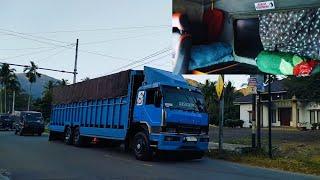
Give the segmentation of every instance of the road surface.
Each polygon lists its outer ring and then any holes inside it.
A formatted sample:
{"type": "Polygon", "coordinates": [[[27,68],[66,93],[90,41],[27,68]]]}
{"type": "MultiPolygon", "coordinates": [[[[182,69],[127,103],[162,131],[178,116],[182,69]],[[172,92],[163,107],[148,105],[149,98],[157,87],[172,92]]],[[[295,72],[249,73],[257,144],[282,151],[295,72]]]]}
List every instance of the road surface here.
{"type": "Polygon", "coordinates": [[[120,148],[116,149],[92,147],[88,148],[79,148],[72,146],[68,146],[59,141],[50,142],[46,141],[48,137],[44,135],[40,137],[36,136],[26,136],[22,137],[14,135],[13,132],[6,132],[0,131],[0,170],[10,172],[10,179],[78,179],[113,179],[117,180],[128,179],[193,179],[201,180],[210,179],[235,179],[239,180],[243,179],[247,180],[252,179],[288,179],[292,180],[297,179],[319,179],[319,177],[309,176],[259,168],[251,167],[218,160],[213,160],[206,158],[194,161],[180,161],[160,160],[153,162],[144,162],[138,161],[130,154],[126,153],[120,148]]]}

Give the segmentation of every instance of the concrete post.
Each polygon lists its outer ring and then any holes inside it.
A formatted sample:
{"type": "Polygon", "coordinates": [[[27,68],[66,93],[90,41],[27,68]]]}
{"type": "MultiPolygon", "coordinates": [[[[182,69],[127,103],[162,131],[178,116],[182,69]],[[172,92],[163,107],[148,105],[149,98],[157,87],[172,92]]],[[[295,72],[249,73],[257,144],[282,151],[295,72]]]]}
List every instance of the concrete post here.
{"type": "Polygon", "coordinates": [[[297,109],[297,100],[295,94],[292,98],[292,121],[290,122],[290,126],[293,127],[297,127],[297,118],[298,120],[297,114],[298,116],[297,109]]]}

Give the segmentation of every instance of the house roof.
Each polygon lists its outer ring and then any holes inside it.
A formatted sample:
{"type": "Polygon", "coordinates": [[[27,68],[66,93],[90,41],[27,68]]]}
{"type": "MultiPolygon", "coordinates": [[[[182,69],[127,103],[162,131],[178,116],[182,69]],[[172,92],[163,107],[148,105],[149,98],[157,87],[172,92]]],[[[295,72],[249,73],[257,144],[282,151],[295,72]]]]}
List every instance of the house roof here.
{"type": "Polygon", "coordinates": [[[236,99],[235,99],[234,103],[237,104],[245,104],[252,103],[252,95],[246,95],[248,96],[243,96],[236,99]]]}
{"type": "MultiPolygon", "coordinates": [[[[283,83],[283,80],[275,80],[275,81],[271,83],[271,93],[285,93],[287,91],[283,83]]],[[[236,99],[235,99],[234,103],[237,104],[245,104],[252,103],[252,95],[246,95],[248,96],[243,96],[236,99]]],[[[268,85],[264,87],[264,92],[262,92],[262,94],[266,94],[268,91],[268,85]]]]}
{"type": "MultiPolygon", "coordinates": [[[[271,91],[272,93],[279,92],[287,91],[283,83],[283,80],[275,80],[275,81],[271,83],[271,91]]],[[[265,94],[268,90],[268,86],[269,85],[265,86],[265,92],[264,90],[265,94]]]]}

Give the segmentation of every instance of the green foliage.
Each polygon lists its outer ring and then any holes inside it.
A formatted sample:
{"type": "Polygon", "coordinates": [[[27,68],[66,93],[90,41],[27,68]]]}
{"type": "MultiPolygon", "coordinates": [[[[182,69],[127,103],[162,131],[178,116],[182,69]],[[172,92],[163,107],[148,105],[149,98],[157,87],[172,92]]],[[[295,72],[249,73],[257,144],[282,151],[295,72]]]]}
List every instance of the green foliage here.
{"type": "Polygon", "coordinates": [[[244,121],[243,120],[235,119],[237,120],[231,119],[226,119],[224,122],[224,126],[227,127],[234,127],[232,128],[237,127],[243,127],[244,121]]]}
{"type": "Polygon", "coordinates": [[[320,102],[320,74],[317,75],[308,77],[290,77],[284,80],[284,84],[287,89],[290,96],[296,95],[297,98],[301,100],[304,100],[309,102],[313,101],[314,102],[320,102]]]}
{"type": "MultiPolygon", "coordinates": [[[[212,82],[208,80],[207,80],[203,86],[201,88],[202,93],[204,94],[206,107],[207,111],[209,114],[209,120],[210,124],[213,124],[218,125],[219,123],[219,100],[217,96],[216,90],[215,88],[216,82],[212,82]]],[[[225,119],[238,119],[240,111],[238,106],[235,106],[233,103],[235,99],[236,98],[242,96],[242,94],[238,92],[235,91],[235,87],[234,86],[233,87],[231,82],[228,82],[224,90],[224,99],[225,103],[224,112],[225,119]]]]}
{"type": "Polygon", "coordinates": [[[31,66],[25,68],[24,71],[26,74],[26,76],[31,84],[37,81],[36,80],[36,79],[42,76],[41,75],[41,74],[37,72],[38,66],[37,67],[33,61],[29,62],[31,63],[31,66]]]}
{"type": "Polygon", "coordinates": [[[36,111],[42,112],[44,118],[46,118],[46,119],[50,117],[52,102],[52,89],[55,85],[53,81],[48,81],[48,82],[45,86],[45,91],[44,89],[43,95],[41,99],[37,99],[34,103],[34,107],[36,111]]]}

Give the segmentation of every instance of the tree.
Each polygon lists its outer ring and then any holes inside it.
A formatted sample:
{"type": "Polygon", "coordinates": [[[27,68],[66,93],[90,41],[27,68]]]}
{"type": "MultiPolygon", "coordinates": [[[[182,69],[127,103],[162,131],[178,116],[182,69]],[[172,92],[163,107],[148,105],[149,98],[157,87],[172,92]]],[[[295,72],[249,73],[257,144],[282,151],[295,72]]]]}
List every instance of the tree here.
{"type": "Polygon", "coordinates": [[[28,111],[30,110],[31,96],[31,90],[32,84],[36,82],[37,78],[40,78],[41,76],[41,74],[37,72],[38,68],[38,66],[32,61],[30,61],[31,65],[31,66],[25,68],[24,70],[25,74],[28,79],[30,83],[29,90],[28,107],[28,111]]]}
{"type": "Polygon", "coordinates": [[[20,84],[15,74],[13,74],[9,79],[7,86],[6,86],[9,91],[12,95],[12,107],[11,112],[14,112],[15,106],[15,104],[16,92],[20,92],[21,88],[20,90],[20,84]]]}
{"type": "MultiPolygon", "coordinates": [[[[7,88],[10,82],[11,84],[16,78],[16,77],[14,73],[15,69],[11,68],[10,67],[8,64],[4,63],[5,64],[2,64],[0,71],[0,82],[2,86],[4,89],[4,111],[7,112],[7,88]]],[[[2,112],[2,107],[1,110],[2,112]]],[[[2,102],[1,103],[2,105],[2,102]]]]}
{"type": "Polygon", "coordinates": [[[205,83],[201,88],[201,90],[205,98],[205,101],[206,109],[209,115],[209,118],[210,124],[218,124],[219,105],[219,103],[217,95],[215,88],[216,82],[212,82],[208,80],[207,79],[205,83]]]}
{"type": "MultiPolygon", "coordinates": [[[[218,125],[219,123],[219,100],[216,92],[215,85],[216,87],[216,82],[212,82],[208,80],[207,79],[205,83],[201,88],[201,90],[205,98],[205,102],[207,111],[209,115],[210,124],[213,124],[218,125]]],[[[228,82],[224,90],[224,97],[225,105],[224,107],[225,119],[238,119],[239,117],[239,107],[238,107],[233,104],[234,100],[243,95],[239,92],[237,92],[231,82],[228,82]]]]}
{"type": "Polygon", "coordinates": [[[84,77],[86,78],[81,79],[81,81],[87,81],[91,79],[88,77],[84,77]]]}
{"type": "Polygon", "coordinates": [[[303,101],[312,102],[320,102],[320,87],[319,89],[320,81],[320,74],[308,77],[289,77],[283,80],[284,81],[284,85],[286,88],[288,92],[291,97],[294,95],[299,99],[303,101]]]}
{"type": "Polygon", "coordinates": [[[54,82],[52,81],[48,81],[48,82],[44,87],[44,91],[41,99],[37,99],[34,104],[36,110],[42,112],[44,118],[46,119],[50,117],[52,102],[52,90],[54,86],[56,86],[54,82]]]}
{"type": "Polygon", "coordinates": [[[65,86],[69,84],[68,81],[69,80],[63,79],[61,81],[57,81],[56,83],[59,87],[60,85],[65,86]]]}

